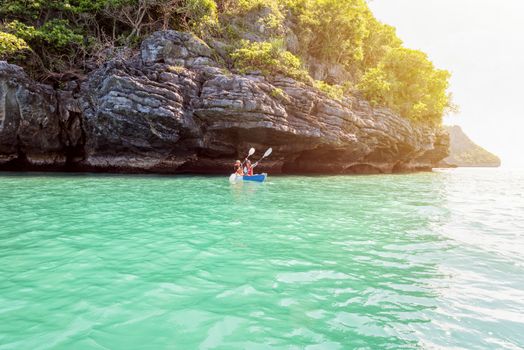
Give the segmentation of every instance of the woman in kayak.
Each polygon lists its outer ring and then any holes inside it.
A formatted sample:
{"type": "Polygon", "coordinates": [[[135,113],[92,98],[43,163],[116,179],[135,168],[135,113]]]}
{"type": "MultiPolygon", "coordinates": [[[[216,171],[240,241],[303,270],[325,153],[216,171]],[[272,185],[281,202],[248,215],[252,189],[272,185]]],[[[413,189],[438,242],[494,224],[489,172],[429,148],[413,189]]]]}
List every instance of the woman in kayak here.
{"type": "Polygon", "coordinates": [[[242,164],[240,160],[237,160],[235,163],[235,174],[239,176],[243,176],[244,174],[243,167],[242,169],[242,164]]]}
{"type": "Polygon", "coordinates": [[[252,165],[250,161],[251,160],[246,160],[244,172],[245,172],[247,176],[253,176],[253,168],[258,164],[256,163],[252,165]]]}

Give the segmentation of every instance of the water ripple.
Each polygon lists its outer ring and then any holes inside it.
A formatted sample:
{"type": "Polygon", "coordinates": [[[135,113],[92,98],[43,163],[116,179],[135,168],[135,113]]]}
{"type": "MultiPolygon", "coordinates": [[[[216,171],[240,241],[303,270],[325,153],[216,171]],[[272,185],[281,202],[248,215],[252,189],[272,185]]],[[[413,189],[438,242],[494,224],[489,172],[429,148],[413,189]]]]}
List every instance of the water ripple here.
{"type": "Polygon", "coordinates": [[[274,349],[522,349],[524,343],[524,173],[495,170],[458,169],[411,175],[335,177],[272,177],[268,183],[231,186],[225,178],[194,177],[4,174],[0,179],[0,349],[274,349]]]}

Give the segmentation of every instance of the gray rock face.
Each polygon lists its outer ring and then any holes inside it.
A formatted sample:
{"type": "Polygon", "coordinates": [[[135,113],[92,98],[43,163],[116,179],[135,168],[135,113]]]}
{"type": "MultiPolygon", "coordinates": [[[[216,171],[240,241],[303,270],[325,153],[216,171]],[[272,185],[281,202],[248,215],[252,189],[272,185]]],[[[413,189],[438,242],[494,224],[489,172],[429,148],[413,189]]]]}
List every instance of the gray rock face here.
{"type": "Polygon", "coordinates": [[[317,80],[321,80],[327,82],[331,84],[337,84],[342,85],[346,81],[348,81],[351,77],[350,73],[346,71],[344,67],[340,64],[328,64],[324,62],[319,61],[311,57],[307,62],[308,70],[313,78],[317,80]]]}
{"type": "Polygon", "coordinates": [[[176,66],[201,66],[206,65],[211,66],[215,64],[211,57],[214,51],[203,41],[191,33],[173,31],[169,30],[170,31],[156,32],[142,42],[141,47],[141,59],[145,66],[155,63],[164,63],[176,66]]]}
{"type": "Polygon", "coordinates": [[[62,91],[55,92],[49,87],[31,82],[18,67],[2,63],[0,68],[0,157],[4,165],[23,161],[31,165],[45,164],[76,169],[105,171],[186,172],[229,173],[234,160],[243,156],[249,147],[255,147],[260,155],[270,145],[275,150],[270,158],[262,163],[260,170],[290,173],[385,173],[429,169],[447,155],[449,140],[443,129],[415,125],[385,109],[374,109],[365,101],[357,96],[338,101],[329,98],[315,88],[282,76],[268,78],[233,74],[220,66],[212,49],[191,34],[172,31],[156,32],[143,42],[139,54],[132,59],[110,62],[89,74],[86,80],[80,84],[73,83],[62,91]]]}
{"type": "Polygon", "coordinates": [[[143,169],[160,168],[175,169],[181,165],[178,155],[184,160],[191,156],[198,145],[199,127],[194,121],[191,112],[191,100],[197,97],[200,89],[193,72],[183,69],[172,71],[168,65],[154,65],[139,71],[128,65],[112,62],[102,69],[95,72],[82,87],[83,126],[85,131],[85,158],[82,163],[89,167],[116,168],[124,169],[128,168],[143,169]]]}
{"type": "Polygon", "coordinates": [[[30,80],[20,67],[10,65],[0,60],[0,166],[23,158],[23,161],[31,165],[39,166],[50,165],[62,165],[65,161],[64,149],[61,143],[61,128],[57,110],[57,101],[55,92],[51,87],[36,83],[30,80]]]}

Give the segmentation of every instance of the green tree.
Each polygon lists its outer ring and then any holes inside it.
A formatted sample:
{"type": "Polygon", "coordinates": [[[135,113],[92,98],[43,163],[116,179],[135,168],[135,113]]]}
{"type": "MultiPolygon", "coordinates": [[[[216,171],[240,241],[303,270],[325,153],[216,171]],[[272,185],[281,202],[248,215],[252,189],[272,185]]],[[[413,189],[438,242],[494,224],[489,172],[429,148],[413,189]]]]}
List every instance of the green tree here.
{"type": "Polygon", "coordinates": [[[25,41],[11,34],[3,32],[0,32],[0,59],[6,60],[9,59],[19,59],[23,58],[24,54],[29,50],[29,47],[25,41]]]}
{"type": "Polygon", "coordinates": [[[368,29],[368,34],[363,41],[363,48],[364,56],[360,68],[363,71],[372,67],[376,67],[381,60],[388,52],[392,48],[401,48],[402,42],[396,34],[396,31],[394,27],[384,24],[374,18],[371,12],[368,11],[366,24],[368,29]]]}
{"type": "Polygon", "coordinates": [[[415,50],[403,48],[396,48],[389,51],[383,58],[377,67],[367,70],[358,86],[365,96],[369,100],[375,105],[383,105],[389,107],[403,116],[415,121],[437,124],[441,123],[442,116],[447,109],[453,106],[447,91],[450,75],[449,71],[436,69],[425,53],[415,50]]]}
{"type": "Polygon", "coordinates": [[[367,6],[365,0],[299,0],[290,5],[298,20],[297,30],[304,52],[322,61],[350,65],[360,61],[364,58],[363,46],[365,38],[370,34],[366,26],[367,6]]]}
{"type": "Polygon", "coordinates": [[[250,42],[243,39],[239,48],[235,50],[231,55],[234,62],[235,67],[242,72],[254,71],[258,70],[267,75],[281,74],[289,76],[299,80],[306,80],[308,76],[307,72],[302,69],[302,65],[300,59],[288,51],[285,51],[282,47],[282,43],[278,41],[268,42],[250,42]]]}

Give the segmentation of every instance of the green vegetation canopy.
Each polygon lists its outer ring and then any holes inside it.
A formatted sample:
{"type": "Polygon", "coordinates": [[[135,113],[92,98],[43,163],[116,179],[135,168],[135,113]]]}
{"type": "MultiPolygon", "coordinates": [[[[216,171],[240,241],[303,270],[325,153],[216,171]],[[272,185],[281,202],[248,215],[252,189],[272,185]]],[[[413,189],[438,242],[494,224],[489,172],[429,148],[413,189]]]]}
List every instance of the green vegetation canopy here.
{"type": "Polygon", "coordinates": [[[223,62],[230,69],[245,73],[255,71],[268,75],[282,74],[313,85],[331,97],[341,99],[346,93],[361,93],[375,106],[385,106],[414,121],[435,124],[440,123],[444,113],[453,106],[447,90],[450,75],[447,71],[436,69],[424,53],[404,48],[393,27],[383,24],[374,17],[365,0],[31,0],[3,0],[0,4],[0,58],[22,65],[38,79],[70,71],[82,74],[108,58],[107,52],[113,52],[121,46],[134,47],[146,35],[155,30],[175,29],[192,32],[206,40],[219,40],[225,44],[228,55],[223,62]],[[308,72],[318,63],[339,67],[343,72],[344,81],[313,81],[308,72]]]}

